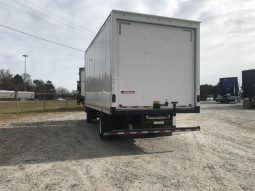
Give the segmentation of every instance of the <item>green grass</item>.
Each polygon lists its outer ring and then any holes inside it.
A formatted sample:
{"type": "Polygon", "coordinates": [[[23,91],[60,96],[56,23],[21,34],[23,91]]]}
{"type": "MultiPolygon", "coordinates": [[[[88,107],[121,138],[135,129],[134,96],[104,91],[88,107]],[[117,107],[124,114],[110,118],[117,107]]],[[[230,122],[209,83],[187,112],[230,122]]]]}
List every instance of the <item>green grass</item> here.
{"type": "Polygon", "coordinates": [[[59,110],[68,109],[82,109],[82,107],[81,105],[77,105],[76,100],[59,101],[55,100],[49,100],[45,101],[21,101],[15,102],[17,101],[0,101],[0,113],[11,113],[24,112],[43,111],[59,110]]]}

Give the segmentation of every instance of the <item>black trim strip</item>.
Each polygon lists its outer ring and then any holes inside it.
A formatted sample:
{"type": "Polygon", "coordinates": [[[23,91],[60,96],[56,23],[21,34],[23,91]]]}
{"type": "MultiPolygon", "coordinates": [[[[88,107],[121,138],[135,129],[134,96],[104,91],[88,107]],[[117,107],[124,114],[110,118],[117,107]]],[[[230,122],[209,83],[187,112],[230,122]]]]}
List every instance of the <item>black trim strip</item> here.
{"type": "Polygon", "coordinates": [[[200,106],[195,106],[197,107],[189,108],[178,108],[178,107],[175,109],[171,108],[163,109],[111,109],[111,114],[113,115],[117,114],[115,115],[137,114],[170,114],[175,116],[176,113],[200,113],[200,106]]]}

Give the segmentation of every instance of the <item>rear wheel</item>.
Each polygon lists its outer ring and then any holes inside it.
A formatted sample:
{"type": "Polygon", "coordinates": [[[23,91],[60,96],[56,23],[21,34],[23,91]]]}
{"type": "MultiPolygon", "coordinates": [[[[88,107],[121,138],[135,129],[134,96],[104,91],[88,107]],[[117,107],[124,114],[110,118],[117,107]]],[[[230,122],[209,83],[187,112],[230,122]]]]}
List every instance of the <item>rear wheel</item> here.
{"type": "Polygon", "coordinates": [[[102,120],[103,117],[99,117],[99,135],[101,140],[104,140],[105,139],[105,135],[103,134],[104,132],[104,127],[102,123],[103,123],[102,120]]]}
{"type": "Polygon", "coordinates": [[[114,139],[112,138],[117,136],[108,135],[104,135],[104,133],[110,133],[114,128],[115,130],[116,122],[118,122],[118,121],[115,116],[104,114],[99,117],[99,135],[102,140],[109,139],[114,139]]]}
{"type": "Polygon", "coordinates": [[[91,123],[92,122],[92,118],[91,113],[90,111],[87,111],[87,123],[91,123]]]}
{"type": "Polygon", "coordinates": [[[99,119],[99,135],[101,140],[103,140],[112,138],[112,136],[110,135],[104,135],[104,133],[112,131],[111,130],[112,123],[112,119],[110,115],[105,115],[107,114],[100,116],[99,119]]]}
{"type": "Polygon", "coordinates": [[[97,119],[97,111],[87,108],[86,110],[87,116],[87,123],[91,123],[93,121],[91,120],[97,119]]]}

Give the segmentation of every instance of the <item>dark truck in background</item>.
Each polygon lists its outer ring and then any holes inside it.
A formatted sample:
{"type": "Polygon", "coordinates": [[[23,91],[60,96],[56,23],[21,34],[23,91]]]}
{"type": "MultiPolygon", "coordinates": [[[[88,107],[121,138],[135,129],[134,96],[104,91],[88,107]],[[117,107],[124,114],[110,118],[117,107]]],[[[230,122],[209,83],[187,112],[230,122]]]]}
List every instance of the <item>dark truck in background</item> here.
{"type": "Polygon", "coordinates": [[[238,78],[236,77],[229,77],[225,78],[220,78],[220,80],[218,84],[218,94],[216,98],[216,102],[221,103],[235,103],[240,101],[240,92],[238,82],[238,78]]]}
{"type": "Polygon", "coordinates": [[[85,68],[83,67],[81,68],[79,68],[79,81],[77,81],[77,104],[80,105],[82,103],[84,106],[84,102],[85,96],[84,95],[85,91],[84,93],[85,89],[84,91],[85,86],[84,88],[85,80],[85,68]]]}
{"type": "Polygon", "coordinates": [[[255,69],[250,69],[252,70],[246,70],[242,71],[242,80],[243,98],[243,105],[244,109],[248,109],[255,108],[255,69]]]}

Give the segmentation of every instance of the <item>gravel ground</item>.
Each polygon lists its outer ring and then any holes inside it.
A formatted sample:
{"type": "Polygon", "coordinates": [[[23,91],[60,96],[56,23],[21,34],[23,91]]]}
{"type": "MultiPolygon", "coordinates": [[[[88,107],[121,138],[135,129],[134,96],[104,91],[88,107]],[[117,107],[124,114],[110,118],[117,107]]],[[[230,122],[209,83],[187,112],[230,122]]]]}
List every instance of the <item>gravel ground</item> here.
{"type": "Polygon", "coordinates": [[[217,104],[202,104],[201,114],[178,114],[177,119],[177,126],[201,125],[201,132],[195,132],[179,133],[169,137],[139,138],[127,138],[108,141],[101,141],[98,136],[98,123],[86,124],[84,112],[66,112],[34,113],[8,116],[0,115],[0,191],[17,190],[21,191],[34,190],[151,190],[185,190],[189,191],[206,190],[245,190],[250,191],[255,189],[255,110],[242,110],[240,104],[221,105],[217,104]]]}

